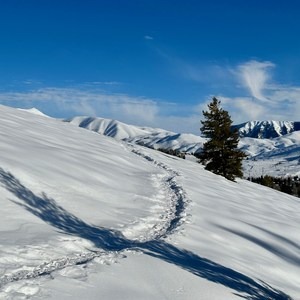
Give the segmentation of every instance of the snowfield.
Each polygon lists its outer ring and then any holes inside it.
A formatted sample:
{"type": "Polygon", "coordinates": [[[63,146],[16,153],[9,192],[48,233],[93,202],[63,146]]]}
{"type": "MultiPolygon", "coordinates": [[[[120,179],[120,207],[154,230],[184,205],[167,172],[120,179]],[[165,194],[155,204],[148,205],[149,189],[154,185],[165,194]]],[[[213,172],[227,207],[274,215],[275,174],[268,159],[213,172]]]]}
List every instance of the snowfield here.
{"type": "Polygon", "coordinates": [[[0,299],[198,299],[300,299],[300,199],[240,179],[235,183],[205,171],[202,166],[192,161],[180,159],[143,147],[110,138],[82,128],[31,112],[1,106],[0,131],[0,232],[0,299]]]}

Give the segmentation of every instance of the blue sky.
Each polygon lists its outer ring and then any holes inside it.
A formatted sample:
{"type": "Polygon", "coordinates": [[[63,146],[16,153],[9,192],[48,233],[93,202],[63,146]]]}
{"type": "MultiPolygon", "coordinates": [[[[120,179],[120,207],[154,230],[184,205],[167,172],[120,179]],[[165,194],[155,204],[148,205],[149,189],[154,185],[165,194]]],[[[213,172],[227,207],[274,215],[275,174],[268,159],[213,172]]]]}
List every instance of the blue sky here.
{"type": "Polygon", "coordinates": [[[203,110],[213,95],[217,96],[231,115],[235,124],[254,119],[300,120],[300,1],[255,0],[247,1],[235,0],[201,1],[187,0],[183,1],[145,0],[93,0],[12,0],[8,1],[0,0],[0,104],[26,108],[35,107],[54,117],[68,117],[78,115],[90,115],[116,119],[129,123],[163,128],[178,132],[190,132],[198,134],[203,110]]]}

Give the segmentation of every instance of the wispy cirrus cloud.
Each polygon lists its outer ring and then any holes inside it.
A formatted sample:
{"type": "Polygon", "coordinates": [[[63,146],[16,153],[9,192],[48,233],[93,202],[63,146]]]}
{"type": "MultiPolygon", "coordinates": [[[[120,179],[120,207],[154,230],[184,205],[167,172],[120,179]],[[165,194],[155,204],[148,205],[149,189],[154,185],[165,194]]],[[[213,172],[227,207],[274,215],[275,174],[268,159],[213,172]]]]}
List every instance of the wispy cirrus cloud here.
{"type": "Polygon", "coordinates": [[[186,77],[195,82],[201,84],[206,81],[218,81],[218,91],[224,77],[227,85],[232,82],[232,92],[227,89],[225,93],[214,92],[214,86],[210,85],[211,93],[199,97],[198,104],[172,103],[166,100],[135,96],[105,90],[104,86],[114,85],[114,82],[95,82],[67,88],[39,88],[17,92],[10,92],[0,91],[0,103],[21,108],[36,107],[46,114],[58,117],[70,117],[76,115],[96,116],[118,120],[131,124],[143,126],[159,127],[176,132],[188,132],[199,134],[200,120],[202,116],[202,110],[207,110],[207,104],[214,95],[220,99],[224,108],[229,111],[234,123],[239,123],[254,119],[259,120],[271,119],[280,120],[299,120],[300,112],[300,86],[294,86],[286,84],[279,84],[273,79],[273,75],[276,70],[276,66],[273,62],[257,61],[252,60],[235,66],[212,68],[209,78],[202,78],[202,71],[197,72],[196,68],[187,68],[188,64],[185,65],[186,77]]]}
{"type": "Polygon", "coordinates": [[[268,61],[260,61],[252,60],[234,67],[232,73],[236,77],[237,81],[242,83],[244,90],[239,90],[240,96],[233,97],[221,95],[219,97],[234,117],[237,122],[242,122],[253,119],[262,120],[270,119],[279,120],[299,120],[300,110],[300,86],[296,86],[285,84],[280,84],[274,81],[273,74],[276,67],[275,63],[268,61]]]}
{"type": "Polygon", "coordinates": [[[251,94],[251,96],[261,101],[273,101],[267,98],[264,94],[265,89],[266,90],[268,82],[270,78],[270,69],[275,67],[274,63],[267,61],[260,62],[260,61],[251,60],[238,66],[236,73],[243,85],[248,89],[251,94]]]}
{"type": "Polygon", "coordinates": [[[70,116],[79,115],[96,116],[115,119],[132,124],[144,126],[152,126],[166,128],[173,130],[167,125],[173,123],[166,112],[174,109],[175,104],[166,101],[151,99],[144,97],[135,97],[124,94],[112,93],[106,93],[100,90],[92,90],[73,88],[55,88],[44,88],[21,92],[0,92],[0,103],[17,107],[24,108],[36,107],[46,113],[51,110],[62,116],[70,116]]]}
{"type": "Polygon", "coordinates": [[[229,61],[223,62],[214,61],[210,62],[204,61],[190,61],[181,58],[157,47],[156,51],[160,57],[164,59],[168,64],[173,76],[181,77],[183,80],[197,83],[203,94],[199,102],[202,109],[206,109],[211,97],[216,96],[223,100],[225,108],[232,114],[234,123],[244,122],[253,119],[263,120],[267,119],[282,120],[300,120],[300,87],[283,82],[279,83],[274,80],[274,76],[279,67],[274,62],[267,60],[251,60],[232,65],[229,61]]]}
{"type": "Polygon", "coordinates": [[[92,116],[112,115],[124,118],[137,120],[152,121],[158,112],[158,105],[157,101],[143,97],[132,97],[125,94],[110,94],[98,91],[70,88],[40,88],[42,89],[20,92],[4,92],[0,93],[0,102],[6,104],[14,103],[23,106],[38,105],[42,104],[55,105],[57,109],[64,113],[82,114],[92,116]]]}
{"type": "Polygon", "coordinates": [[[275,82],[273,76],[276,69],[276,64],[269,61],[261,61],[251,60],[235,66],[227,67],[223,68],[230,71],[226,74],[235,78],[236,85],[231,88],[232,92],[212,94],[205,102],[201,104],[202,109],[207,110],[206,104],[210,101],[211,97],[215,96],[221,100],[223,106],[232,116],[234,123],[238,123],[245,122],[249,120],[264,120],[268,119],[279,120],[287,120],[296,121],[300,119],[300,86],[289,85],[275,82]]]}
{"type": "Polygon", "coordinates": [[[154,38],[153,37],[149,35],[145,35],[144,38],[144,39],[149,40],[153,40],[154,38]]]}
{"type": "Polygon", "coordinates": [[[112,86],[121,85],[121,82],[115,81],[92,81],[90,82],[85,82],[84,85],[88,85],[101,86],[112,86]]]}
{"type": "Polygon", "coordinates": [[[124,94],[111,94],[98,90],[91,90],[72,88],[55,88],[44,88],[23,92],[0,92],[0,103],[16,107],[25,108],[35,107],[45,113],[50,115],[49,111],[54,111],[56,117],[58,113],[63,117],[70,117],[77,115],[95,116],[118,120],[126,123],[135,125],[156,127],[176,132],[183,132],[199,134],[200,120],[199,110],[194,106],[186,107],[186,105],[173,103],[159,99],[152,99],[144,97],[136,97],[124,94]],[[181,114],[184,110],[185,114],[181,114]]]}
{"type": "Polygon", "coordinates": [[[232,76],[230,68],[224,65],[220,65],[216,62],[209,62],[209,63],[201,61],[188,61],[177,56],[173,55],[162,49],[156,46],[155,50],[157,54],[167,62],[171,71],[172,75],[180,78],[198,83],[202,85],[216,86],[217,85],[224,86],[224,83],[232,82],[232,76]]]}

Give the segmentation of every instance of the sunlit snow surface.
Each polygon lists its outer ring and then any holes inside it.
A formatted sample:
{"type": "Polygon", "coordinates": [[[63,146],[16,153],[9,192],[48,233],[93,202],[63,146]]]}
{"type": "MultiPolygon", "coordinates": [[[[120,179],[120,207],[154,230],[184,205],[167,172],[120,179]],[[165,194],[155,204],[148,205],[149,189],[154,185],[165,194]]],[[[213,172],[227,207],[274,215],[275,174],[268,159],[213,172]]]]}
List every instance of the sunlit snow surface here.
{"type": "Polygon", "coordinates": [[[244,137],[263,138],[272,138],[284,135],[292,132],[299,129],[299,122],[285,121],[280,121],[269,120],[265,121],[251,121],[238,125],[234,126],[234,128],[238,129],[240,136],[244,137]]]}
{"type": "MultiPolygon", "coordinates": [[[[255,138],[245,137],[240,139],[239,147],[248,155],[248,159],[244,161],[243,167],[245,177],[258,177],[266,175],[270,175],[279,177],[300,175],[300,131],[296,131],[291,133],[271,139],[255,138]]],[[[202,137],[191,134],[181,134],[172,132],[157,128],[141,127],[125,124],[119,121],[100,118],[82,117],[75,117],[66,121],[74,125],[79,126],[104,135],[113,137],[119,140],[123,140],[156,149],[170,149],[193,154],[201,151],[203,144],[206,140],[202,137]]],[[[299,122],[287,122],[265,121],[263,122],[253,121],[243,124],[241,124],[246,126],[240,128],[243,134],[247,132],[254,135],[261,131],[262,135],[271,136],[275,131],[277,135],[294,130],[293,124],[297,123],[299,128],[299,122]]]]}
{"type": "Polygon", "coordinates": [[[0,107],[1,116],[0,121],[0,204],[0,299],[242,299],[279,299],[300,298],[300,237],[299,231],[300,199],[242,180],[233,183],[203,170],[202,166],[192,161],[175,158],[150,149],[118,141],[54,119],[6,107],[0,107]]]}

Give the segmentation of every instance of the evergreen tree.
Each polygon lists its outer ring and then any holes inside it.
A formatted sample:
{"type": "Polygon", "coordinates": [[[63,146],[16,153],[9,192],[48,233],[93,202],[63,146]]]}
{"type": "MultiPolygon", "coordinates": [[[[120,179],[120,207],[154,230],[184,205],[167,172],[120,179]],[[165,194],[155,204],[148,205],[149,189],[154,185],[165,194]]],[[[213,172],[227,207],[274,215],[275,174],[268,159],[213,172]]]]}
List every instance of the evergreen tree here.
{"type": "Polygon", "coordinates": [[[204,164],[206,169],[213,172],[213,173],[221,175],[230,180],[234,181],[236,177],[243,177],[242,168],[242,161],[246,156],[243,152],[238,149],[239,136],[237,130],[233,131],[231,129],[232,121],[229,113],[220,107],[220,101],[214,97],[208,107],[209,111],[203,111],[204,121],[201,121],[202,126],[200,129],[202,133],[209,140],[203,145],[203,149],[200,155],[200,162],[204,164]]]}

